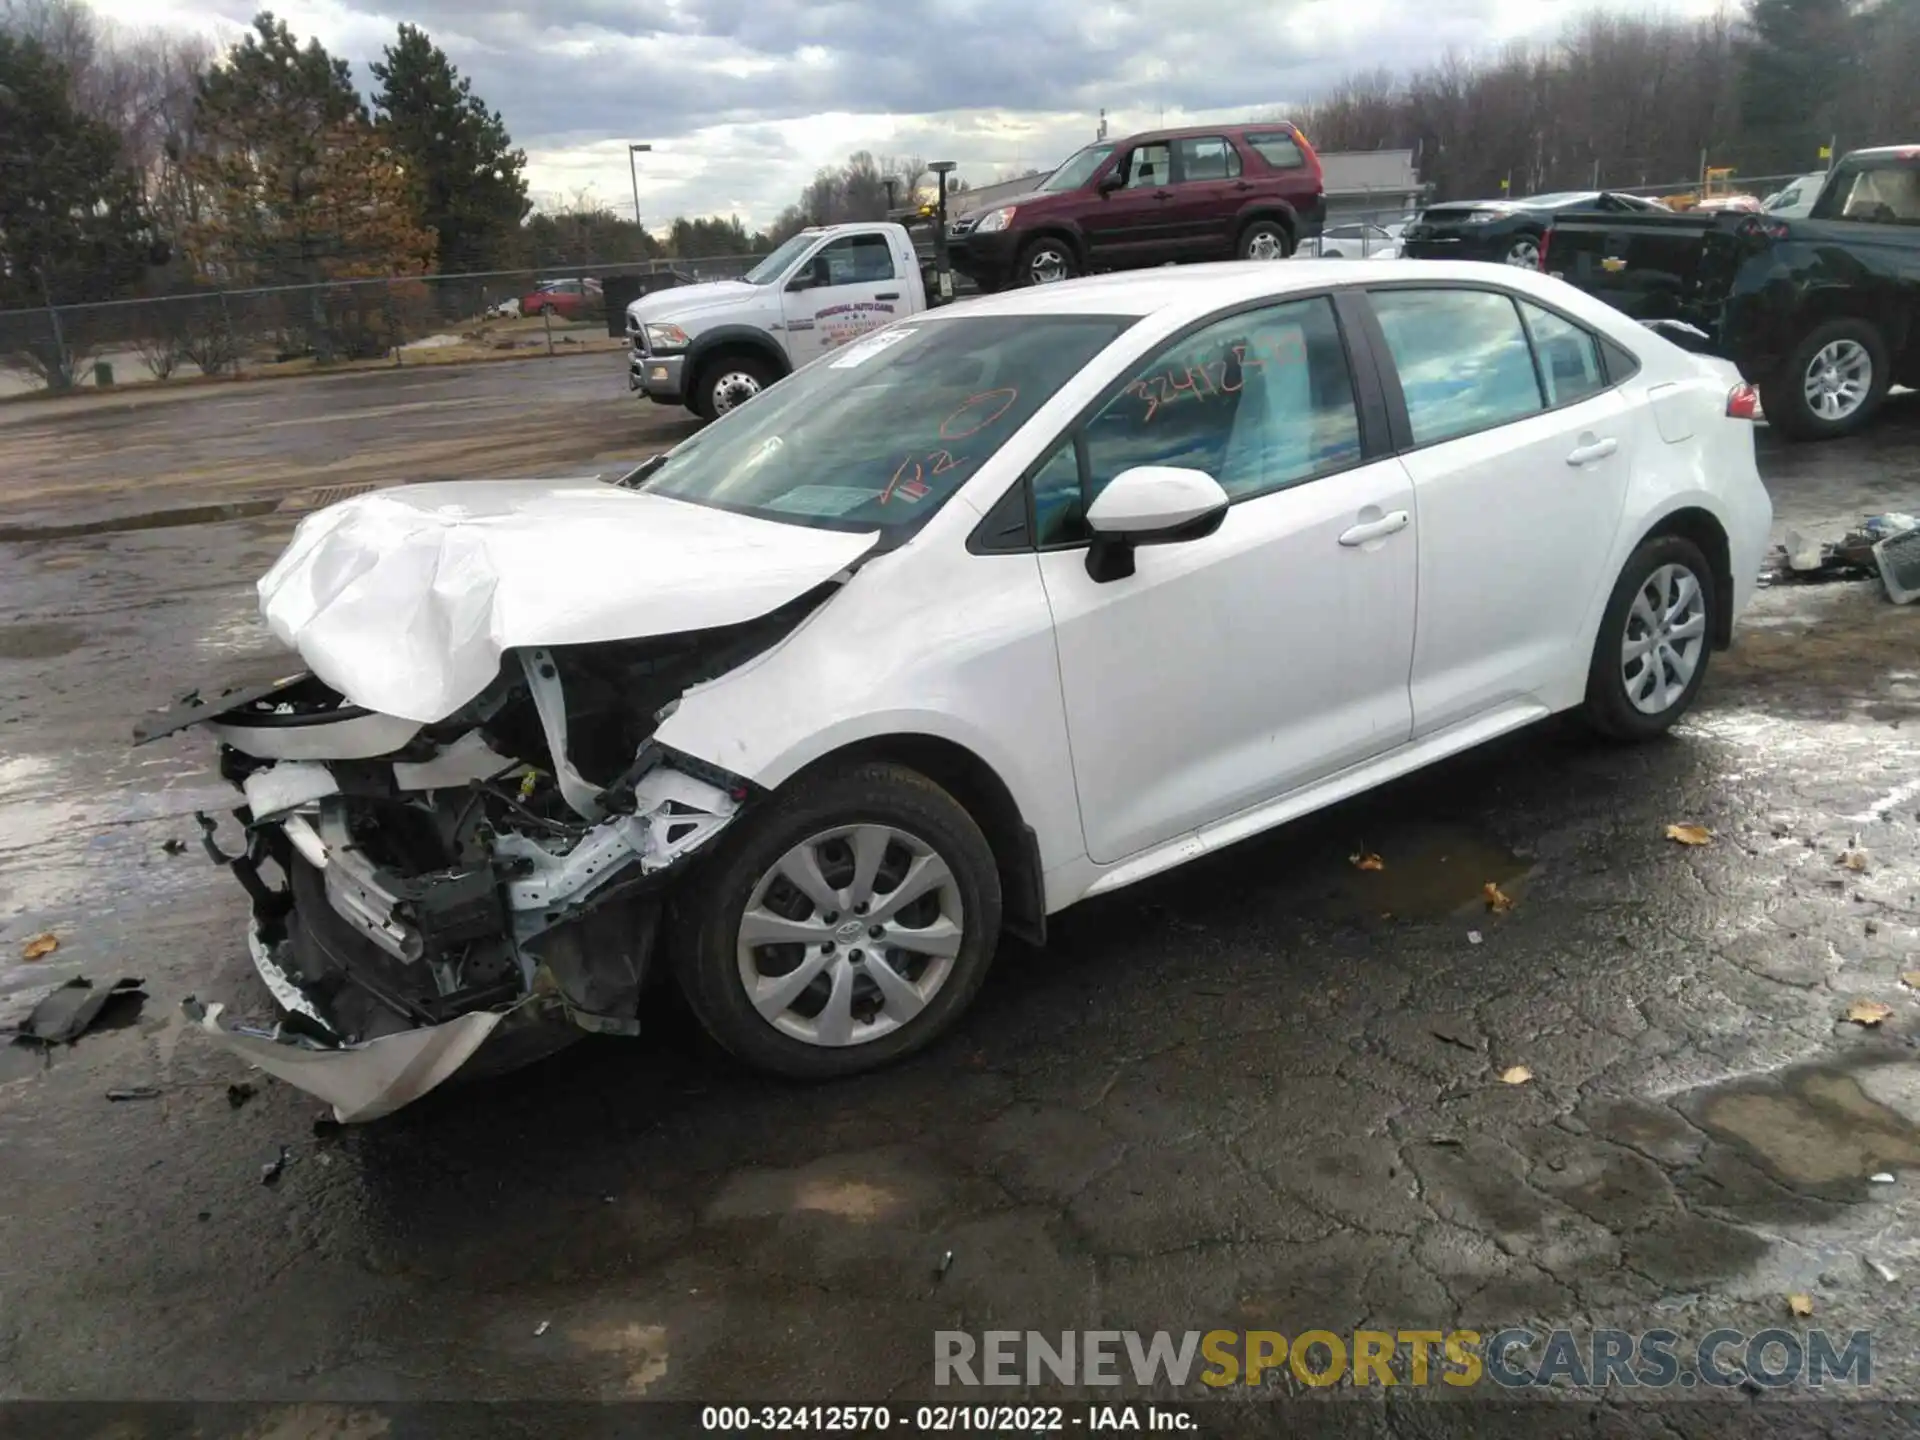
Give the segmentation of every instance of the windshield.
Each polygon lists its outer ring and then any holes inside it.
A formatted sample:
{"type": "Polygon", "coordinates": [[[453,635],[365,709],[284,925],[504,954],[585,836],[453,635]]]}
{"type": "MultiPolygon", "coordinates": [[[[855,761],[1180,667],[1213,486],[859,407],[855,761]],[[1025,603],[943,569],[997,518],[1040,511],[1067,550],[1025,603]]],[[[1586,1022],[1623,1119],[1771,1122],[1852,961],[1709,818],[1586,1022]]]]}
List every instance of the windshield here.
{"type": "Polygon", "coordinates": [[[637,488],[648,493],[807,527],[837,530],[903,532],[922,524],[1067,381],[1134,322],[1131,317],[999,315],[900,322],[812,363],[683,443],[637,488]]]}
{"type": "Polygon", "coordinates": [[[764,285],[775,283],[797,256],[818,238],[817,232],[803,231],[789,238],[766,257],[743,277],[749,284],[764,285]]]}
{"type": "Polygon", "coordinates": [[[1056,193],[1074,190],[1083,186],[1097,169],[1112,153],[1115,147],[1110,142],[1090,146],[1075,154],[1036,188],[1043,193],[1056,193]]]}

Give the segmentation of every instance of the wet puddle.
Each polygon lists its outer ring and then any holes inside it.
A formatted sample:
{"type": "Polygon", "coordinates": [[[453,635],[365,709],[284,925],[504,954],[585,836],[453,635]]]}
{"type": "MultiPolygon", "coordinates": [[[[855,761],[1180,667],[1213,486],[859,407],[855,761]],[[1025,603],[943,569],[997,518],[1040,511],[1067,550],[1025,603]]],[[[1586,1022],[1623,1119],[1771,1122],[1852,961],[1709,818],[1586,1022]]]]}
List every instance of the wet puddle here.
{"type": "Polygon", "coordinates": [[[1697,1123],[1708,1132],[1741,1148],[1775,1178],[1792,1187],[1826,1187],[1861,1181],[1873,1174],[1920,1166],[1920,1062],[1886,1059],[1856,1066],[1809,1066],[1727,1084],[1697,1098],[1690,1108],[1697,1123]]]}
{"type": "Polygon", "coordinates": [[[9,660],[45,659],[68,654],[80,648],[88,639],[86,632],[78,626],[54,622],[24,623],[0,626],[0,659],[9,660]]]}
{"type": "Polygon", "coordinates": [[[1485,913],[1485,886],[1491,882],[1505,892],[1529,871],[1531,864],[1489,838],[1462,826],[1433,822],[1401,822],[1353,844],[1352,854],[1339,857],[1337,869],[1330,864],[1317,911],[1328,919],[1440,920],[1450,916],[1485,913]],[[1362,869],[1352,856],[1378,856],[1381,869],[1362,869]]]}

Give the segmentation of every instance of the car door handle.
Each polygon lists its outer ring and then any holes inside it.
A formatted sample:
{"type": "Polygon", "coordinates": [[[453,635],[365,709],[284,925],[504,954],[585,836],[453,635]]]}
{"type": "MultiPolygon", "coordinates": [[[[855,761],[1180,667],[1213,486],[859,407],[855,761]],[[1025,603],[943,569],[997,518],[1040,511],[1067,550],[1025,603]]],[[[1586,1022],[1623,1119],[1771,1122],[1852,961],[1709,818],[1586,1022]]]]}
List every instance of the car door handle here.
{"type": "Polygon", "coordinates": [[[1388,513],[1378,519],[1357,524],[1340,534],[1338,541],[1342,546],[1356,547],[1393,534],[1407,527],[1411,521],[1410,511],[1401,510],[1388,513]]]}
{"type": "Polygon", "coordinates": [[[1568,465],[1576,467],[1604,459],[1616,453],[1618,447],[1616,439],[1610,437],[1596,440],[1588,440],[1584,441],[1568,454],[1565,461],[1568,465]]]}
{"type": "Polygon", "coordinates": [[[1165,189],[1158,189],[1153,192],[1155,199],[1166,200],[1172,198],[1172,192],[1165,189]]]}
{"type": "Polygon", "coordinates": [[[896,300],[900,298],[900,292],[880,292],[874,297],[878,300],[896,300]]]}
{"type": "Polygon", "coordinates": [[[1254,188],[1252,184],[1243,179],[1235,183],[1234,189],[1241,192],[1248,191],[1254,188]]]}

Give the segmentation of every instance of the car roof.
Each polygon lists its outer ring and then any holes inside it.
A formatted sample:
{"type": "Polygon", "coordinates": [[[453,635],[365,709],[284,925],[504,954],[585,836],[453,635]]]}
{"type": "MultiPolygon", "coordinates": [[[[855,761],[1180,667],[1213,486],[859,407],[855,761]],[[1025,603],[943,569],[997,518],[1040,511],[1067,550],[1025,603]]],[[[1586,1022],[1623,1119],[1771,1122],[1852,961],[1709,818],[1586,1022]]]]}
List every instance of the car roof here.
{"type": "Polygon", "coordinates": [[[1251,133],[1266,133],[1283,132],[1298,135],[1297,128],[1289,121],[1277,120],[1264,122],[1239,122],[1227,124],[1192,126],[1137,132],[1110,143],[1117,145],[1197,137],[1242,136],[1251,133]]]}
{"type": "Polygon", "coordinates": [[[1585,305],[1564,297],[1580,293],[1537,272],[1481,261],[1379,260],[1369,262],[1360,275],[1350,260],[1293,259],[1285,261],[1234,261],[1173,266],[1110,273],[1047,285],[1010,290],[945,307],[925,318],[997,315],[1104,314],[1142,317],[1168,311],[1190,313],[1196,318],[1236,303],[1362,284],[1373,286],[1399,281],[1490,283],[1550,296],[1564,306],[1585,305]]]}

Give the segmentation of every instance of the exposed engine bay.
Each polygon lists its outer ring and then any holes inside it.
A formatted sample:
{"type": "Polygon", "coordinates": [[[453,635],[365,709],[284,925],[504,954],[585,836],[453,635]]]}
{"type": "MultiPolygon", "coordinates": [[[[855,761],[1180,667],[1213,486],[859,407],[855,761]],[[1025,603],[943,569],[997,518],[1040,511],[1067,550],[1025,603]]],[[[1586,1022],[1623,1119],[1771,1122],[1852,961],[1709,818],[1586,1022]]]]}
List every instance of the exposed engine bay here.
{"type": "Polygon", "coordinates": [[[251,899],[250,952],[284,1014],[274,1027],[235,1026],[218,1006],[189,1002],[189,1014],[246,1059],[330,1101],[341,1120],[373,1119],[417,1098],[484,1050],[519,1064],[588,1031],[634,1035],[668,890],[689,863],[756,798],[747,781],[654,742],[654,732],[688,688],[723,675],[775,645],[839,587],[828,581],[758,618],[717,628],[640,639],[505,650],[495,680],[448,717],[424,724],[358,707],[312,673],[204,698],[196,693],[137,729],[139,742],[200,725],[220,741],[220,772],[242,792],[239,845],[228,842],[231,827],[202,815],[208,853],[230,868],[251,899]]]}

